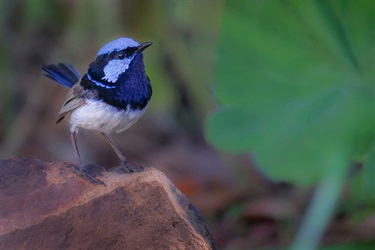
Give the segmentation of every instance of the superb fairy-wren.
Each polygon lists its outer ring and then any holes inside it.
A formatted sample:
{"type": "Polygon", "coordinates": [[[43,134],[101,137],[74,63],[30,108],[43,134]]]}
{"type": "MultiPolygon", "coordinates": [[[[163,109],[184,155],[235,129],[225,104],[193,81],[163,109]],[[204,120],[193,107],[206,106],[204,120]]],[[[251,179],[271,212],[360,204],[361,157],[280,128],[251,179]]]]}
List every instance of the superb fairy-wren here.
{"type": "Polygon", "coordinates": [[[152,90],[150,81],[146,74],[143,59],[143,50],[151,45],[151,42],[140,43],[132,39],[123,37],[115,40],[107,44],[100,49],[95,60],[90,64],[86,73],[81,77],[74,67],[68,64],[61,63],[54,65],[47,65],[42,68],[45,72],[45,76],[70,89],[66,99],[58,115],[56,123],[59,123],[66,115],[70,114],[70,126],[71,140],[80,164],[79,168],[74,167],[74,171],[93,183],[104,184],[103,182],[89,174],[82,162],[78,148],[76,138],[78,132],[78,128],[83,128],[100,132],[112,147],[121,161],[123,169],[128,173],[142,171],[144,167],[135,167],[130,164],[109,136],[110,133],[119,133],[131,127],[145,112],[150,101],[152,90]]]}

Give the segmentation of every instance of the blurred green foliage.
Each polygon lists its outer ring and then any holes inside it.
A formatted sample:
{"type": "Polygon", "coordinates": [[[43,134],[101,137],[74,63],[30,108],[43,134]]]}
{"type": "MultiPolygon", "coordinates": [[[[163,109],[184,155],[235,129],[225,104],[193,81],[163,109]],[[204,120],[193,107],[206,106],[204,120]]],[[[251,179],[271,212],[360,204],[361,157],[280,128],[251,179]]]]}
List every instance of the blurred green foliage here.
{"type": "Polygon", "coordinates": [[[330,246],[320,247],[319,250],[373,250],[375,247],[375,241],[371,241],[373,242],[360,243],[346,244],[342,244],[334,246],[330,246]]]}
{"type": "Polygon", "coordinates": [[[364,206],[372,210],[375,203],[375,166],[374,161],[375,129],[374,125],[375,75],[375,6],[373,1],[367,0],[350,1],[328,0],[304,1],[291,0],[279,1],[227,1],[220,32],[216,76],[215,94],[220,106],[210,116],[206,125],[206,132],[208,140],[219,149],[231,152],[253,152],[257,163],[273,179],[307,186],[319,183],[291,249],[316,249],[325,229],[329,222],[344,185],[350,176],[355,176],[351,181],[349,195],[353,207],[364,206]],[[354,167],[358,165],[361,171],[351,171],[354,167]]]}
{"type": "MultiPolygon", "coordinates": [[[[216,76],[215,94],[221,106],[211,116],[207,124],[207,132],[209,140],[220,149],[237,152],[252,150],[255,154],[256,161],[274,178],[306,185],[316,183],[332,165],[344,163],[340,168],[346,168],[356,161],[365,163],[375,139],[374,124],[374,5],[372,1],[229,1],[226,7],[221,29],[216,76]]],[[[375,169],[373,164],[365,164],[366,171],[373,173],[375,169]]]]}

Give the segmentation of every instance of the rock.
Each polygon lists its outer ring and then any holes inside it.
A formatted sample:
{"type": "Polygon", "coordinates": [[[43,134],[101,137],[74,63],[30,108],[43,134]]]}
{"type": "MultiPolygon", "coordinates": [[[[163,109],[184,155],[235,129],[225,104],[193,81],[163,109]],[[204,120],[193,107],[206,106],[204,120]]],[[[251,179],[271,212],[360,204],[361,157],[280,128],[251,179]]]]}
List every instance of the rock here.
{"type": "Polygon", "coordinates": [[[100,167],[90,166],[88,170],[102,174],[97,177],[105,182],[106,186],[92,184],[75,174],[68,163],[57,162],[49,163],[37,160],[22,158],[0,160],[0,249],[157,249],[215,249],[213,237],[198,211],[164,174],[154,168],[146,168],[145,172],[133,174],[120,173],[118,168],[108,172],[100,167]]]}

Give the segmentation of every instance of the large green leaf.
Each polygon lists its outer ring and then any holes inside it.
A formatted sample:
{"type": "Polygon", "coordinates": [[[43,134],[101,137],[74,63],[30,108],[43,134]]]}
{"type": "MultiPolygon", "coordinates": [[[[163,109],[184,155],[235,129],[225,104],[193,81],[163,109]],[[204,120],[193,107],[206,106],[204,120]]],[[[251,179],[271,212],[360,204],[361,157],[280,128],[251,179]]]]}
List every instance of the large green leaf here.
{"type": "Polygon", "coordinates": [[[346,207],[349,209],[355,209],[359,210],[356,216],[360,218],[368,216],[373,213],[375,206],[375,142],[371,148],[368,154],[366,159],[364,159],[364,165],[361,171],[355,175],[350,184],[349,195],[349,201],[346,207]],[[367,205],[367,208],[364,207],[367,205]]]}
{"type": "MultiPolygon", "coordinates": [[[[221,106],[209,117],[206,128],[208,140],[221,149],[229,151],[240,152],[253,151],[257,162],[272,176],[279,179],[301,183],[315,183],[332,163],[332,159],[360,159],[364,157],[374,139],[374,19],[374,4],[371,0],[345,1],[258,1],[227,1],[220,35],[216,76],[215,94],[221,106]]],[[[350,166],[350,161],[344,167],[350,166]]]]}

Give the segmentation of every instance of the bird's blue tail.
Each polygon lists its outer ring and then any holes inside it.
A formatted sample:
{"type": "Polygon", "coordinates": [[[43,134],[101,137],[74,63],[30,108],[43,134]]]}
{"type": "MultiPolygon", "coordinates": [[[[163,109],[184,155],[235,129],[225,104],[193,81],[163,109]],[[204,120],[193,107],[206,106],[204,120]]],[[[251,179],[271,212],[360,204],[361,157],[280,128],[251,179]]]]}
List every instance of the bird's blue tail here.
{"type": "Polygon", "coordinates": [[[58,64],[45,65],[41,68],[45,73],[44,75],[49,78],[55,81],[63,86],[68,88],[72,88],[73,87],[75,83],[77,83],[81,76],[73,66],[69,64],[60,63],[58,64]]]}

